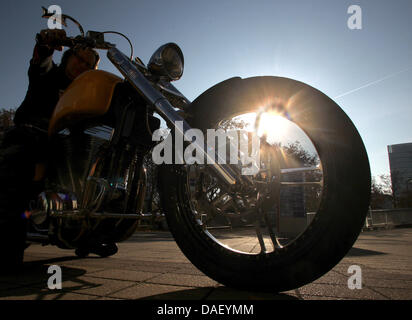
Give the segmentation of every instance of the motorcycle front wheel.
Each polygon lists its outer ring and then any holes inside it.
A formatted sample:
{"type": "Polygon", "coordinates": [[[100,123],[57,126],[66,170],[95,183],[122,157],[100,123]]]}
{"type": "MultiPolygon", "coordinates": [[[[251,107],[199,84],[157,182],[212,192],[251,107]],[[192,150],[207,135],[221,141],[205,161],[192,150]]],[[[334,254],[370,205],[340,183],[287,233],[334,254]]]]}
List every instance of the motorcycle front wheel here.
{"type": "MultiPolygon", "coordinates": [[[[167,218],[168,225],[179,247],[190,261],[206,275],[227,286],[242,289],[275,292],[291,290],[311,282],[328,272],[345,256],[356,240],[363,226],[370,199],[370,169],[367,154],[361,138],[351,120],[335,102],[313,87],[291,79],[276,77],[256,77],[245,79],[235,78],[227,80],[206,91],[191,104],[189,121],[191,126],[203,130],[216,128],[242,114],[275,112],[301,131],[311,144],[314,157],[301,157],[291,165],[287,159],[280,159],[286,150],[301,154],[292,147],[284,149],[281,143],[270,141],[260,147],[276,150],[270,164],[261,159],[261,172],[251,178],[261,182],[268,181],[269,191],[264,197],[274,205],[265,204],[262,209],[256,199],[246,194],[227,192],[205,165],[164,165],[160,167],[159,185],[162,196],[162,206],[167,218]],[[291,171],[298,175],[291,178],[291,171]]],[[[280,126],[279,122],[273,122],[271,126],[280,126]]]]}

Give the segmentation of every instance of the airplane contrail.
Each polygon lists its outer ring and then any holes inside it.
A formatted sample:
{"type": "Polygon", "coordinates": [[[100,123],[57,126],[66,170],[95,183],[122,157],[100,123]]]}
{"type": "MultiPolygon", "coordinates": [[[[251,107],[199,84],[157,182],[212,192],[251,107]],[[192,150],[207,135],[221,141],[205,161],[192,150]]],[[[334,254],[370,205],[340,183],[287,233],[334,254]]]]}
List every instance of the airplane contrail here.
{"type": "Polygon", "coordinates": [[[360,87],[349,91],[334,97],[334,99],[337,99],[352,93],[360,90],[367,87],[371,86],[375,84],[383,81],[393,77],[399,74],[403,73],[412,69],[412,66],[409,66],[409,67],[405,69],[388,75],[382,78],[371,82],[364,85],[360,87]]]}

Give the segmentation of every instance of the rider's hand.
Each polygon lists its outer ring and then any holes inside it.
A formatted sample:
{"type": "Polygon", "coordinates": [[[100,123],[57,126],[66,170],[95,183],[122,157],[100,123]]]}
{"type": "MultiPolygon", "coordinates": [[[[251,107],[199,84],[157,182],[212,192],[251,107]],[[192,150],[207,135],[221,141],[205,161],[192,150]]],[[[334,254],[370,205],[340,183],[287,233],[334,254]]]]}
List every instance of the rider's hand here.
{"type": "Polygon", "coordinates": [[[63,47],[61,44],[66,38],[66,32],[62,29],[45,29],[40,31],[40,33],[38,37],[39,41],[39,44],[48,46],[50,49],[54,49],[60,51],[62,51],[63,47]]]}

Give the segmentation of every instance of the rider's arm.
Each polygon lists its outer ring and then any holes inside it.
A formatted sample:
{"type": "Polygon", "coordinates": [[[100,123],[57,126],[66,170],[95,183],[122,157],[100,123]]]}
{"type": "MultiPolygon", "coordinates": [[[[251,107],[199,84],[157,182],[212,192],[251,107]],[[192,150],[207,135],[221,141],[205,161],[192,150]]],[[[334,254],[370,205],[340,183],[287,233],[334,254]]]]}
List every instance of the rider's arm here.
{"type": "Polygon", "coordinates": [[[66,38],[66,34],[64,30],[56,29],[47,29],[41,31],[36,37],[37,42],[34,49],[32,59],[30,60],[29,77],[39,75],[43,75],[50,71],[54,64],[52,60],[52,57],[54,50],[62,51],[62,47],[58,42],[66,38]]]}
{"type": "Polygon", "coordinates": [[[37,43],[34,48],[32,60],[31,58],[30,63],[30,67],[29,73],[31,72],[30,71],[34,71],[40,75],[42,75],[50,71],[53,65],[52,57],[53,55],[54,49],[44,45],[41,45],[37,43]],[[32,70],[35,69],[37,70],[32,70]]]}

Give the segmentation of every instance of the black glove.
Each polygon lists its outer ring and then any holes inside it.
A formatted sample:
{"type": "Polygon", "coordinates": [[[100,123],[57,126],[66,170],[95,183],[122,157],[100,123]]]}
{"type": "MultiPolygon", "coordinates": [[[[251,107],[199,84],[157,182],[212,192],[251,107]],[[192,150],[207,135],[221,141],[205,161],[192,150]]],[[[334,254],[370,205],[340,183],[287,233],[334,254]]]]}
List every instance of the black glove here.
{"type": "Polygon", "coordinates": [[[62,29],[43,29],[45,30],[41,30],[41,32],[36,35],[36,40],[38,45],[41,46],[45,46],[49,48],[50,49],[55,50],[62,51],[63,47],[62,45],[63,41],[67,38],[66,36],[66,32],[62,29]]]}

